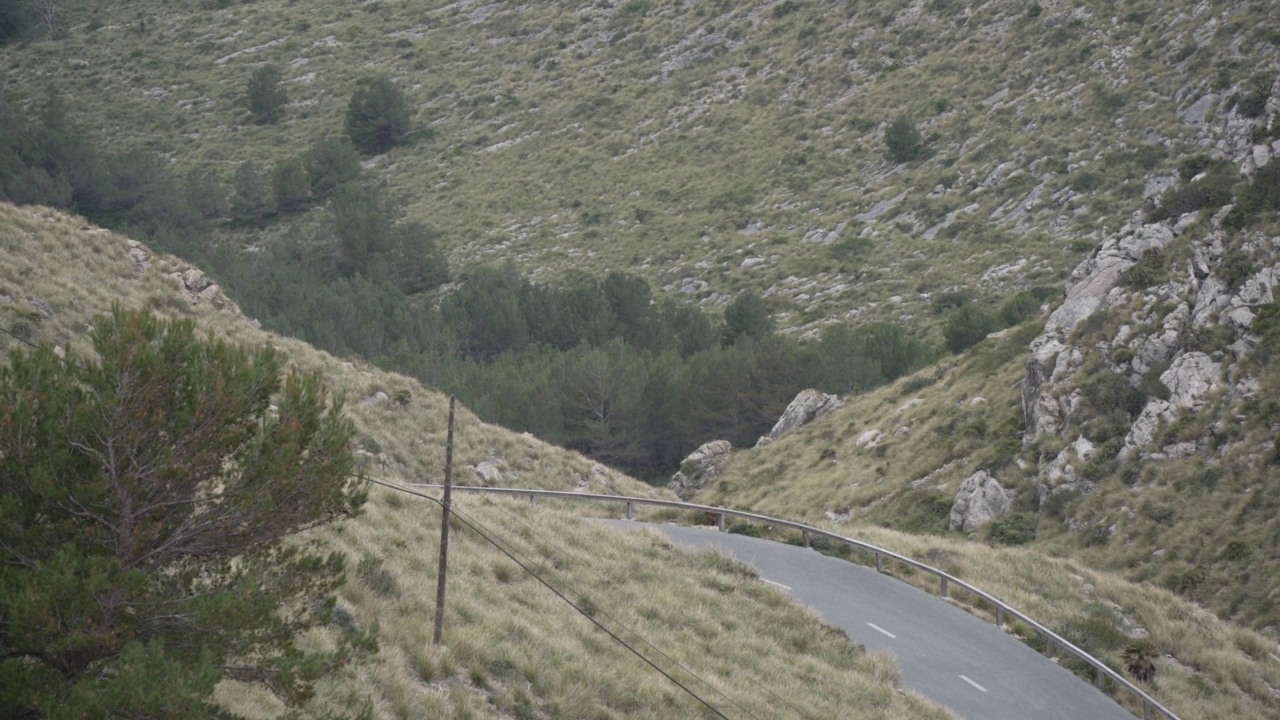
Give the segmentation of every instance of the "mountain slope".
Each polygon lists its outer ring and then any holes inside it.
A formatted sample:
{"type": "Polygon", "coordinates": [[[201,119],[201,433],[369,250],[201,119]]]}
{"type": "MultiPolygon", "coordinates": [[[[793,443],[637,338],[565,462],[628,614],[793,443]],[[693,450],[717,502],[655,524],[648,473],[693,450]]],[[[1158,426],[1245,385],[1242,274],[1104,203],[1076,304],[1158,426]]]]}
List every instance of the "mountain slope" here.
{"type": "MultiPolygon", "coordinates": [[[[1167,183],[1180,158],[1208,146],[1236,156],[1250,141],[1239,117],[1268,94],[1278,58],[1264,3],[1127,3],[1122,11],[1076,2],[835,2],[687,3],[640,0],[612,3],[428,4],[380,0],[354,8],[273,0],[246,4],[149,2],[67,9],[60,37],[4,51],[0,66],[18,89],[59,89],[94,135],[115,148],[139,146],[163,153],[177,168],[212,168],[228,184],[238,162],[282,163],[317,138],[342,134],[346,100],[360,75],[388,73],[406,93],[420,131],[412,142],[366,163],[417,219],[438,228],[456,266],[512,258],[533,278],[556,279],[575,269],[638,269],[669,293],[684,289],[714,306],[744,287],[766,292],[784,327],[802,327],[844,316],[921,321],[939,294],[962,292],[987,302],[1064,278],[1086,249],[1125,222],[1135,206],[1167,183]],[[280,125],[253,126],[242,102],[249,75],[266,62],[282,67],[290,102],[280,125]],[[925,158],[900,164],[886,159],[885,127],[900,115],[912,119],[926,147],[925,158]]],[[[320,217],[311,212],[294,220],[313,225],[320,217]]]]}
{"type": "MultiPolygon", "coordinates": [[[[668,717],[694,715],[702,707],[599,631],[466,526],[453,534],[445,647],[430,646],[439,523],[438,505],[376,486],[362,516],[321,531],[330,544],[348,554],[350,573],[331,626],[306,640],[322,645],[349,627],[375,630],[381,650],[330,675],[304,713],[314,717],[326,712],[375,718],[668,717]]],[[[686,555],[654,537],[611,531],[563,509],[464,497],[457,505],[462,518],[497,538],[580,605],[629,639],[653,643],[644,652],[717,706],[769,717],[781,706],[799,716],[881,718],[950,717],[897,686],[897,670],[891,659],[867,654],[740,565],[711,554],[686,555]]],[[[291,363],[322,372],[330,389],[347,394],[349,415],[357,424],[365,473],[394,482],[438,481],[442,470],[447,399],[411,380],[347,362],[256,328],[199,270],[79,219],[46,209],[0,205],[0,344],[6,352],[30,342],[54,343],[65,352],[83,352],[87,320],[119,303],[195,320],[201,329],[245,344],[271,343],[287,354],[291,363]]],[[[455,461],[459,476],[475,478],[485,461],[520,485],[645,495],[658,491],[571,453],[480,423],[464,409],[459,412],[455,461]]],[[[226,681],[217,690],[221,706],[247,718],[278,718],[283,709],[263,688],[226,681]]]]}

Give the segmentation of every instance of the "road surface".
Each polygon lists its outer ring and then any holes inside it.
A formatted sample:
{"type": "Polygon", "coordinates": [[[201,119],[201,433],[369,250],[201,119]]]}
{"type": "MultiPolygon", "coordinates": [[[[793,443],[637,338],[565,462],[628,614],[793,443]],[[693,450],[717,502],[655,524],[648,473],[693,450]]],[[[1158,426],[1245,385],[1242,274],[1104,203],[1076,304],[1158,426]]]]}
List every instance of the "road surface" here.
{"type": "Polygon", "coordinates": [[[968,720],[1132,720],[1136,717],[1095,688],[1002,630],[937,597],[870,569],[804,548],[702,528],[614,520],[605,522],[618,528],[652,528],[682,547],[698,550],[714,548],[755,567],[763,581],[783,589],[870,650],[893,654],[900,666],[904,684],[968,720]]]}

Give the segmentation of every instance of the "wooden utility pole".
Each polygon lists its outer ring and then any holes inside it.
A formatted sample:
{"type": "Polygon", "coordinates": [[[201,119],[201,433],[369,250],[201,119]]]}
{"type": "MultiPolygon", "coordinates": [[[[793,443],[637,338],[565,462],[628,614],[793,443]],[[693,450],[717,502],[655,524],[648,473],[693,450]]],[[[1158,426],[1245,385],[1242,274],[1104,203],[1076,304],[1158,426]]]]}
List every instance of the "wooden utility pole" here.
{"type": "Polygon", "coordinates": [[[450,396],[449,407],[444,486],[442,509],[442,520],[436,603],[433,644],[439,646],[442,642],[446,589],[449,531],[451,508],[451,491],[456,397],[450,396]]]}

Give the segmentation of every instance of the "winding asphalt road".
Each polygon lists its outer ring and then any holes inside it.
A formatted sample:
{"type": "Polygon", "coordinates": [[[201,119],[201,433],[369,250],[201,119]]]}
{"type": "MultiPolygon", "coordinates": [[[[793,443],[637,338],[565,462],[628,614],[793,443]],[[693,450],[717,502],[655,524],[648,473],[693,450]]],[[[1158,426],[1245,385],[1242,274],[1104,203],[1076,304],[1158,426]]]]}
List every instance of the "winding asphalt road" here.
{"type": "Polygon", "coordinates": [[[1100,691],[1001,630],[939,598],[871,569],[803,548],[709,529],[614,520],[605,522],[616,527],[656,529],[680,546],[696,550],[715,548],[758,569],[761,579],[786,591],[870,650],[885,652],[896,657],[906,686],[945,706],[965,720],[1135,720],[1133,716],[1100,691]]]}

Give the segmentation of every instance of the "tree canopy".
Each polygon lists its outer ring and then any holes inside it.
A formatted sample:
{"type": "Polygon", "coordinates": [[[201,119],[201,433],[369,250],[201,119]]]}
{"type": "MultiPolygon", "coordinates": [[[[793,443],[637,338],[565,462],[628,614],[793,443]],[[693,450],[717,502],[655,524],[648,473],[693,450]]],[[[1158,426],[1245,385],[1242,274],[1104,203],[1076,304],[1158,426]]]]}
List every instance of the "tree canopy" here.
{"type": "Polygon", "coordinates": [[[209,694],[222,677],[262,682],[289,705],[307,698],[311,681],[367,641],[349,633],[337,649],[314,655],[293,644],[302,630],[328,621],[344,565],[338,553],[326,553],[306,530],[354,513],[365,499],[364,482],[353,477],[352,424],[341,415],[341,401],[328,401],[317,375],[283,371],[285,358],[269,348],[249,349],[197,335],[192,324],[119,308],[97,322],[92,334],[96,359],[70,354],[64,361],[49,347],[11,354],[7,367],[0,367],[0,706],[16,717],[212,717],[209,694]]]}
{"type": "Polygon", "coordinates": [[[353,146],[368,154],[376,154],[385,152],[403,141],[410,130],[411,122],[410,112],[404,96],[388,76],[380,75],[360,79],[350,100],[346,116],[346,127],[353,146]]]}

